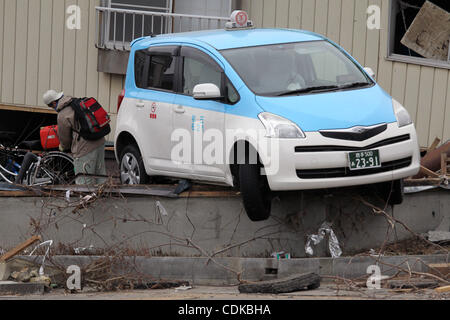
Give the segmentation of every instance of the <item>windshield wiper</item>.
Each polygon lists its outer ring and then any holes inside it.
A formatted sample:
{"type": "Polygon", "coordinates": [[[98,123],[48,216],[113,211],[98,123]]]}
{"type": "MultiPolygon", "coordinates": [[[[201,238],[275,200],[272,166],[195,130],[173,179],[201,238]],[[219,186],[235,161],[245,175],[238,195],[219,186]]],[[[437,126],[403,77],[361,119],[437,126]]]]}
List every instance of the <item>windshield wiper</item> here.
{"type": "Polygon", "coordinates": [[[341,88],[341,87],[334,85],[329,85],[327,86],[318,86],[305,88],[291,91],[283,92],[279,94],[277,94],[277,96],[281,96],[294,95],[299,94],[316,92],[327,91],[336,90],[341,88]]]}
{"type": "Polygon", "coordinates": [[[366,82],[356,82],[348,84],[339,87],[339,89],[348,89],[353,88],[364,87],[370,85],[370,83],[366,82]]]}

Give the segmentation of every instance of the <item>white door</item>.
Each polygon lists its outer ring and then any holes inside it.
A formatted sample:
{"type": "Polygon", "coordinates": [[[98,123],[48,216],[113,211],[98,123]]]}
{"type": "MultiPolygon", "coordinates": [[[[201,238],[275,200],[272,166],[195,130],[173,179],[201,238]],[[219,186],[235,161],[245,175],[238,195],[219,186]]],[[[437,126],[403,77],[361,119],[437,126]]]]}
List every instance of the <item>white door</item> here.
{"type": "Polygon", "coordinates": [[[158,47],[137,51],[135,58],[135,74],[138,91],[135,102],[137,110],[138,126],[138,130],[140,137],[143,158],[148,173],[152,173],[156,174],[169,170],[172,165],[171,158],[171,135],[173,127],[172,122],[173,103],[175,98],[175,75],[178,46],[168,46],[166,47],[158,47]]]}

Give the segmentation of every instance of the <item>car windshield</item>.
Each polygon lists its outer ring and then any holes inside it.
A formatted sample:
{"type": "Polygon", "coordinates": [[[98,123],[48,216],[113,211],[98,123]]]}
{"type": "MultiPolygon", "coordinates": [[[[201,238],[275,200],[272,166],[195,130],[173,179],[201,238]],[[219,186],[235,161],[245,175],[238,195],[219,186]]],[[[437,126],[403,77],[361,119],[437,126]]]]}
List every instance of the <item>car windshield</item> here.
{"type": "Polygon", "coordinates": [[[304,42],[222,50],[221,52],[247,85],[255,94],[265,96],[284,96],[316,93],[330,91],[346,90],[370,86],[374,84],[351,59],[328,41],[314,41],[312,42],[304,42]]]}

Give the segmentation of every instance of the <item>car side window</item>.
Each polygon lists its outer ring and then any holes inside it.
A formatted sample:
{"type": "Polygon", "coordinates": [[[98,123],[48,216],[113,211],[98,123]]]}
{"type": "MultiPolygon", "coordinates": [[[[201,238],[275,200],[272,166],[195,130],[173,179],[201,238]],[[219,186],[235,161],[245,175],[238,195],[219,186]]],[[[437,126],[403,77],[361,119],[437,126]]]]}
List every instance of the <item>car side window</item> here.
{"type": "Polygon", "coordinates": [[[221,88],[222,80],[222,70],[213,59],[206,54],[197,49],[189,47],[183,47],[181,50],[181,56],[183,60],[182,85],[183,93],[192,96],[194,87],[199,84],[208,83],[212,83],[221,88]]]}
{"type": "Polygon", "coordinates": [[[164,48],[158,48],[158,50],[153,51],[148,49],[136,51],[135,60],[135,77],[136,87],[144,89],[159,89],[173,91],[175,84],[176,56],[173,55],[173,47],[169,47],[166,51],[164,48]]]}
{"type": "Polygon", "coordinates": [[[224,87],[226,91],[226,97],[224,97],[224,102],[228,104],[234,104],[239,101],[240,97],[238,93],[232,84],[226,76],[224,76],[222,68],[208,55],[197,49],[190,47],[182,47],[181,52],[181,58],[183,62],[182,79],[182,93],[188,95],[192,96],[194,87],[199,84],[208,83],[212,83],[218,86],[222,90],[224,87]]]}

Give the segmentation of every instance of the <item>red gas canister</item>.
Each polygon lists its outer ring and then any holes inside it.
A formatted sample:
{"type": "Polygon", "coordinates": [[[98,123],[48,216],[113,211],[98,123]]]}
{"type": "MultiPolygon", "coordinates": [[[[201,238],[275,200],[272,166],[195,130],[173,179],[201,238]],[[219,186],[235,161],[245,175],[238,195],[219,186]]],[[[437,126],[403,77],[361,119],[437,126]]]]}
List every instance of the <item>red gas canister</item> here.
{"type": "Polygon", "coordinates": [[[58,148],[60,143],[58,138],[57,129],[58,131],[58,126],[54,125],[53,126],[49,126],[41,128],[40,132],[41,144],[44,150],[53,149],[54,149],[58,148]]]}

